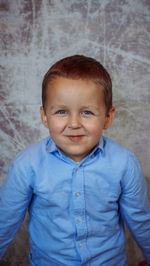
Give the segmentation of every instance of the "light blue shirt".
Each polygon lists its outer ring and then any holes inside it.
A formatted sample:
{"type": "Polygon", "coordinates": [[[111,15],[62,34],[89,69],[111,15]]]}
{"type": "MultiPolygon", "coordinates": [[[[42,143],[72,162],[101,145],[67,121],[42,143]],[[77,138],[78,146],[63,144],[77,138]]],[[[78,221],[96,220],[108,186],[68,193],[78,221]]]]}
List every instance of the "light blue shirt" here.
{"type": "Polygon", "coordinates": [[[125,240],[123,222],[125,220],[136,241],[141,248],[148,263],[150,263],[150,204],[147,198],[147,193],[145,181],[139,164],[133,153],[120,145],[107,138],[102,137],[97,147],[88,156],[78,163],[69,158],[59,150],[51,138],[49,138],[29,147],[18,154],[16,158],[10,166],[8,176],[0,192],[0,254],[3,255],[9,243],[13,238],[18,228],[22,222],[28,207],[30,216],[28,229],[30,234],[30,260],[32,265],[45,266],[65,265],[66,266],[80,265],[103,266],[123,266],[126,261],[125,240]]]}

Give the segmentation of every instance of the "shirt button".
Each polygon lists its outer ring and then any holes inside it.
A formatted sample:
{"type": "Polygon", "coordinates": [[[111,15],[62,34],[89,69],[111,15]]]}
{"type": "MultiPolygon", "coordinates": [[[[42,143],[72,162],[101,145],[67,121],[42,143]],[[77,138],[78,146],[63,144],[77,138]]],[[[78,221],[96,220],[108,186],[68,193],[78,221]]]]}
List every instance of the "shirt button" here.
{"type": "Polygon", "coordinates": [[[77,220],[79,221],[77,222],[82,222],[82,218],[80,217],[79,216],[77,220]]]}
{"type": "Polygon", "coordinates": [[[76,192],[75,194],[77,198],[78,197],[80,196],[80,192],[76,192]]]}
{"type": "Polygon", "coordinates": [[[82,248],[83,244],[81,241],[79,244],[79,248],[82,248]]]}

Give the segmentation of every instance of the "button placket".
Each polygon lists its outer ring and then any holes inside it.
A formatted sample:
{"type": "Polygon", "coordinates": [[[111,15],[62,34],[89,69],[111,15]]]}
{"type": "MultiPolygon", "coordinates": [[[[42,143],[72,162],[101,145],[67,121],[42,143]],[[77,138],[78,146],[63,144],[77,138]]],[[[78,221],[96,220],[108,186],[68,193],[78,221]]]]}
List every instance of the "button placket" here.
{"type": "Polygon", "coordinates": [[[84,170],[83,165],[76,165],[76,166],[73,170],[73,182],[72,186],[73,190],[73,198],[74,218],[76,220],[74,220],[76,227],[76,244],[80,255],[83,260],[85,260],[89,255],[88,256],[89,251],[88,251],[86,243],[87,233],[87,226],[85,220],[85,208],[84,189],[84,170]]]}

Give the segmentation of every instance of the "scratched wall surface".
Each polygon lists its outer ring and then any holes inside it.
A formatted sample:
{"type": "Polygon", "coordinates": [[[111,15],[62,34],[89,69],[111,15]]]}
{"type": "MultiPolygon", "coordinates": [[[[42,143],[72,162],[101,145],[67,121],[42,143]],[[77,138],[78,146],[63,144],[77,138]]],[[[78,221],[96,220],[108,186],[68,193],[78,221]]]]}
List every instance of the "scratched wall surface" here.
{"type": "MultiPolygon", "coordinates": [[[[84,54],[98,59],[108,70],[111,75],[113,81],[114,101],[116,108],[116,117],[114,123],[106,135],[134,151],[140,161],[149,186],[150,186],[150,121],[149,117],[150,111],[150,0],[81,0],[12,0],[0,0],[1,39],[0,43],[1,47],[1,67],[0,110],[0,143],[1,147],[0,160],[0,185],[2,184],[7,174],[8,165],[17,153],[26,146],[47,136],[48,132],[40,122],[39,108],[41,103],[41,84],[43,76],[53,62],[63,57],[74,54],[84,54]]],[[[0,265],[28,265],[28,243],[27,224],[28,216],[19,230],[0,265]]],[[[142,258],[140,251],[127,231],[127,242],[128,264],[133,266],[137,264],[142,258]]]]}

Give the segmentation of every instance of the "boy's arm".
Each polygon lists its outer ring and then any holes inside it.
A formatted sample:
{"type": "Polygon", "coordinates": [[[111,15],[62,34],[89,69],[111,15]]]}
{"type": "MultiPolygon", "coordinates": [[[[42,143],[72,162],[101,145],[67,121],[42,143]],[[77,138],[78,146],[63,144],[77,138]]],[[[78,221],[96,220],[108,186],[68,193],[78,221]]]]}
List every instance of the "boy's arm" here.
{"type": "Polygon", "coordinates": [[[120,207],[121,213],[130,231],[137,243],[140,247],[148,263],[150,264],[150,203],[148,200],[146,183],[139,163],[134,155],[130,155],[128,163],[128,170],[124,177],[122,181],[122,192],[120,200],[120,207]]]}
{"type": "Polygon", "coordinates": [[[22,167],[23,169],[16,164],[12,163],[9,168],[8,175],[8,176],[1,189],[0,190],[0,259],[3,256],[10,242],[14,237],[19,227],[23,221],[29,204],[32,196],[32,187],[30,178],[31,174],[29,171],[24,168],[26,167],[22,167]]]}

